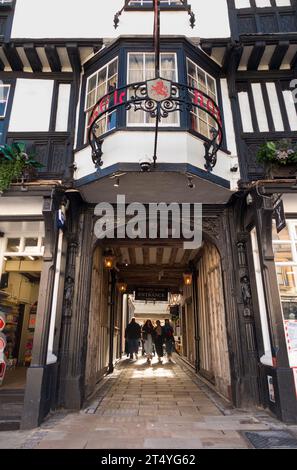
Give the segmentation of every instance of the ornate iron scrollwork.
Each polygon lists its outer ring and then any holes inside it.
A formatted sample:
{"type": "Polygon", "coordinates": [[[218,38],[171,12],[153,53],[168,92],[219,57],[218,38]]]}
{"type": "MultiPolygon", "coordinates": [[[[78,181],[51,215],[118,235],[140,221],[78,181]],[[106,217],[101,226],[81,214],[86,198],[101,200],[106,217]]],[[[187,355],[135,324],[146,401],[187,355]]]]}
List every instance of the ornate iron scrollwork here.
{"type": "MultiPolygon", "coordinates": [[[[122,106],[127,110],[143,111],[149,114],[151,118],[155,118],[159,121],[167,118],[171,113],[178,112],[189,112],[196,108],[200,109],[209,115],[217,123],[217,129],[213,127],[211,130],[212,139],[205,143],[205,169],[211,173],[217,161],[217,153],[221,146],[222,142],[222,125],[220,111],[213,99],[203,92],[192,87],[181,84],[160,78],[156,78],[145,82],[140,82],[128,85],[111,91],[97,102],[92,111],[89,123],[89,142],[92,148],[92,158],[94,163],[97,168],[102,166],[102,157],[103,153],[102,146],[104,141],[100,135],[98,137],[99,121],[105,114],[110,114],[122,106]]],[[[154,152],[154,162],[156,158],[156,154],[154,152]]]]}
{"type": "Polygon", "coordinates": [[[205,163],[205,168],[208,172],[212,171],[217,162],[217,153],[219,148],[218,141],[219,131],[212,127],[210,131],[212,138],[209,142],[205,142],[204,145],[206,151],[205,155],[206,165],[205,163]]]}

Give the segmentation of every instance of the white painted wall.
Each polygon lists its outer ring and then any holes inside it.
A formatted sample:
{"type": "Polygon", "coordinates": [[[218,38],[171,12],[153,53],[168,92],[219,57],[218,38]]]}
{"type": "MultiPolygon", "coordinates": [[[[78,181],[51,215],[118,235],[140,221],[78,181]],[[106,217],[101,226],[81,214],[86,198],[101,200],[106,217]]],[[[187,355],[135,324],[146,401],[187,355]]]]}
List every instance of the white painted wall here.
{"type": "Polygon", "coordinates": [[[285,211],[286,214],[293,213],[297,213],[297,194],[287,194],[283,196],[284,207],[285,211]]]}
{"type": "Polygon", "coordinates": [[[15,215],[13,216],[22,215],[42,215],[43,201],[43,197],[8,197],[2,196],[0,199],[0,212],[1,216],[8,216],[15,215]]]}
{"type": "MultiPolygon", "coordinates": [[[[140,159],[146,156],[153,156],[154,140],[154,132],[123,132],[119,131],[106,137],[103,146],[103,169],[117,163],[139,163],[140,159]]],[[[158,144],[158,163],[187,163],[199,168],[204,169],[205,160],[204,159],[205,149],[202,141],[186,132],[180,132],[175,134],[174,139],[172,139],[172,133],[168,132],[160,132],[158,144]]],[[[90,174],[94,173],[95,169],[91,157],[91,148],[87,147],[75,154],[75,163],[77,167],[75,174],[75,179],[79,179],[90,174]]],[[[230,171],[232,161],[230,156],[220,151],[219,150],[217,164],[212,173],[229,181],[232,175],[230,171]]]]}
{"type": "Polygon", "coordinates": [[[17,79],[15,92],[10,120],[9,131],[12,132],[37,132],[48,131],[49,129],[54,81],[52,80],[26,79],[17,79]]]}
{"type": "MultiPolygon", "coordinates": [[[[120,19],[120,25],[116,31],[113,27],[113,18],[115,13],[122,8],[125,0],[114,0],[110,1],[98,0],[55,0],[18,0],[13,25],[12,38],[96,38],[100,37],[109,38],[114,38],[120,35],[152,34],[153,28],[153,12],[124,12],[120,19]]],[[[161,33],[165,35],[184,35],[192,37],[230,37],[230,31],[227,4],[226,0],[210,0],[206,1],[196,0],[189,0],[197,20],[196,26],[193,30],[189,25],[189,18],[186,11],[176,12],[163,12],[161,20],[161,33]]]]}
{"type": "Polygon", "coordinates": [[[230,99],[229,96],[227,81],[226,79],[221,79],[221,86],[222,96],[223,108],[225,128],[226,135],[227,145],[228,150],[230,151],[232,155],[237,155],[236,139],[235,134],[233,122],[233,118],[230,99]]]}
{"type": "Polygon", "coordinates": [[[61,132],[66,132],[68,128],[69,107],[70,103],[70,99],[71,85],[69,84],[60,84],[59,86],[58,103],[57,110],[56,123],[55,130],[61,132]]]}

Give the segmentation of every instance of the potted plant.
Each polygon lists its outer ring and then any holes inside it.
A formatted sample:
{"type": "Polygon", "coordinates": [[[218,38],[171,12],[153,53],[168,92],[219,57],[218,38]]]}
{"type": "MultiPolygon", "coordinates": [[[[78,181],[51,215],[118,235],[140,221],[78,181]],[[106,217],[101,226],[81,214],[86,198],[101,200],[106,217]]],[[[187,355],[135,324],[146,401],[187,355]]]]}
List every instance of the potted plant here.
{"type": "Polygon", "coordinates": [[[26,153],[26,145],[23,143],[17,143],[17,142],[10,145],[4,145],[0,147],[0,195],[9,188],[12,183],[20,180],[22,183],[36,172],[37,169],[44,167],[31,156],[26,153]]]}
{"type": "Polygon", "coordinates": [[[257,153],[257,161],[263,165],[266,171],[266,176],[268,179],[279,178],[292,178],[296,176],[297,170],[297,146],[289,139],[284,139],[275,142],[271,141],[265,142],[265,144],[261,145],[257,153]]]}

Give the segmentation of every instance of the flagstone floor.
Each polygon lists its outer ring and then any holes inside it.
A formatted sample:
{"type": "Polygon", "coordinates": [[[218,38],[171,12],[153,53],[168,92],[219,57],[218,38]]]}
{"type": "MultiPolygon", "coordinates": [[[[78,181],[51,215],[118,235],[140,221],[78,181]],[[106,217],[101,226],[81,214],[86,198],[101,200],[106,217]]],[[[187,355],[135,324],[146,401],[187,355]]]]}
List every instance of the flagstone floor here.
{"type": "MultiPolygon", "coordinates": [[[[76,413],[57,413],[45,422],[38,430],[27,433],[15,433],[15,441],[7,435],[6,442],[14,448],[61,449],[157,449],[246,448],[250,447],[240,431],[282,429],[284,425],[264,412],[251,413],[233,409],[206,386],[179,360],[177,364],[171,364],[165,361],[161,366],[154,359],[151,367],[147,365],[142,357],[137,361],[122,360],[115,372],[104,380],[98,393],[86,409],[76,413]]],[[[5,437],[0,432],[0,448],[5,448],[5,437]]]]}

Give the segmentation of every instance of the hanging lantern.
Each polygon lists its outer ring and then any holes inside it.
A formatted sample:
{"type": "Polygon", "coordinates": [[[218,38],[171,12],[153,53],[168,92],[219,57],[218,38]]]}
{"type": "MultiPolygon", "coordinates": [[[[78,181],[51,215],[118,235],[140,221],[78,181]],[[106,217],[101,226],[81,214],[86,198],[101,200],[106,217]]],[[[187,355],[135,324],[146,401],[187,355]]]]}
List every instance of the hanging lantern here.
{"type": "Polygon", "coordinates": [[[186,286],[190,286],[192,283],[192,273],[190,272],[185,272],[183,275],[184,283],[186,286]]]}
{"type": "Polygon", "coordinates": [[[118,282],[117,285],[118,291],[123,294],[127,291],[127,284],[123,282],[118,282]]]}
{"type": "Polygon", "coordinates": [[[104,254],[104,267],[107,269],[112,269],[114,267],[115,257],[112,253],[113,252],[109,251],[104,254]]]}

